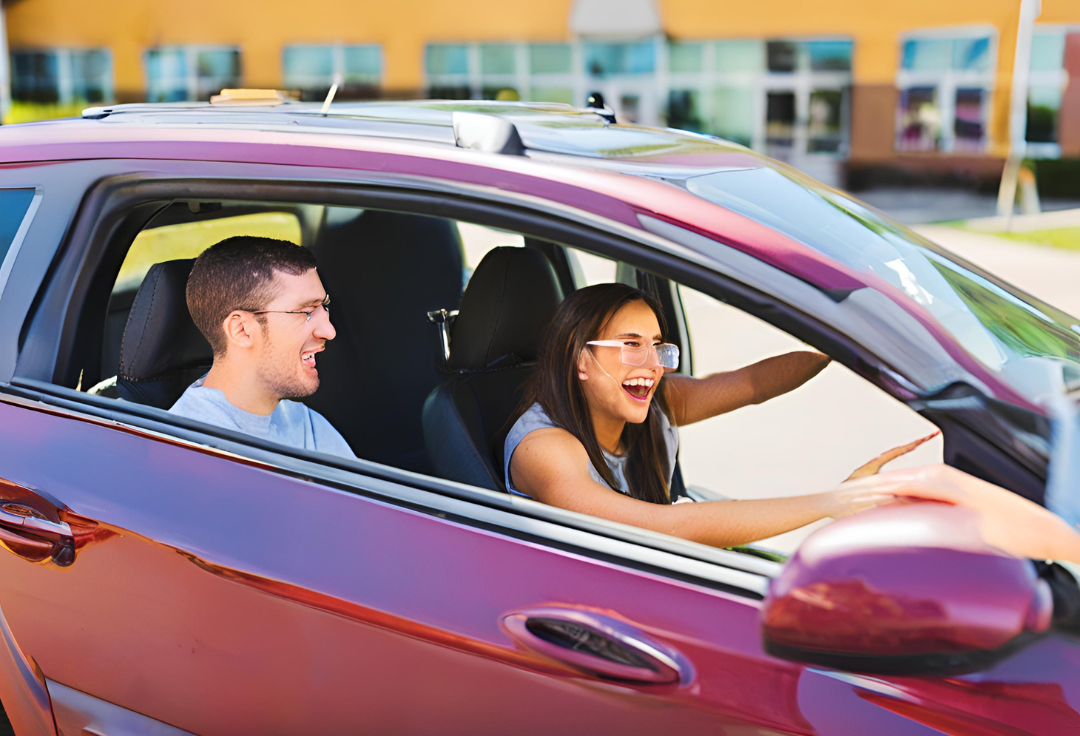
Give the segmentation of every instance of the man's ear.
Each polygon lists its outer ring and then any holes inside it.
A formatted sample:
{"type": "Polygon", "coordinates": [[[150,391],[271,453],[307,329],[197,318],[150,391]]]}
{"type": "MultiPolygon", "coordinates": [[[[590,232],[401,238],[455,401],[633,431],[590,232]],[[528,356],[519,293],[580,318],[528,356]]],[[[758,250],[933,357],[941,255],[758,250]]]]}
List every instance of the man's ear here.
{"type": "Polygon", "coordinates": [[[245,312],[232,311],[222,324],[228,344],[244,349],[249,348],[254,344],[254,336],[255,322],[254,315],[245,312]]]}

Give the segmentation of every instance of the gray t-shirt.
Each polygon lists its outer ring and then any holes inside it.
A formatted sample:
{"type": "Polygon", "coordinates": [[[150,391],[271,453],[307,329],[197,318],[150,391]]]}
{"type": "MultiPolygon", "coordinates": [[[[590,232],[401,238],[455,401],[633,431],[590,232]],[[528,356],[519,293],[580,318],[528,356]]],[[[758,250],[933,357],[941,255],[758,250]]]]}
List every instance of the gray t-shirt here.
{"type": "MultiPolygon", "coordinates": [[[[524,438],[533,431],[544,428],[558,427],[549,417],[539,403],[533,403],[515,423],[508,434],[504,444],[504,474],[508,491],[513,494],[526,497],[530,497],[514,487],[511,480],[510,463],[514,451],[524,438]]],[[[667,451],[668,475],[669,487],[674,470],[674,462],[678,449],[679,441],[677,428],[672,425],[665,414],[657,408],[660,413],[662,431],[667,451]]],[[[612,489],[629,496],[625,472],[627,455],[618,456],[602,450],[604,458],[614,477],[617,487],[612,489]]],[[[601,485],[610,487],[602,478],[590,460],[588,469],[592,479],[601,485]]]]}
{"type": "Polygon", "coordinates": [[[355,455],[340,433],[321,415],[300,402],[282,400],[270,415],[259,415],[242,410],[231,404],[220,390],[203,387],[204,376],[188,387],[169,411],[177,415],[240,432],[283,445],[354,459],[355,455]]]}

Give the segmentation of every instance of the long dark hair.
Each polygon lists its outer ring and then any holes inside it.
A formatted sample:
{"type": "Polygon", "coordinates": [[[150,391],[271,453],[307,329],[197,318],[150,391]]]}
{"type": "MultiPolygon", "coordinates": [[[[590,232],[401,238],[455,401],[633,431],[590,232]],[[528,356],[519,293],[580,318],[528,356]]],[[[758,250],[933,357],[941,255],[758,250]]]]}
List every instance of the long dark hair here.
{"type": "MultiPolygon", "coordinates": [[[[652,297],[635,288],[623,284],[607,283],[583,288],[574,292],[560,304],[545,331],[538,357],[538,367],[526,389],[523,403],[511,420],[510,425],[534,403],[539,403],[552,421],[575,436],[583,445],[594,468],[613,489],[617,487],[613,473],[607,464],[596,436],[585,394],[578,377],[578,360],[588,341],[597,339],[608,323],[624,305],[643,300],[656,315],[662,334],[666,334],[666,326],[661,307],[652,297]]],[[[629,494],[634,498],[660,504],[670,504],[668,481],[674,459],[667,457],[667,448],[663,437],[661,411],[670,417],[664,391],[665,384],[661,380],[657,385],[646,421],[640,424],[627,422],[620,439],[627,455],[626,476],[629,494]]]]}

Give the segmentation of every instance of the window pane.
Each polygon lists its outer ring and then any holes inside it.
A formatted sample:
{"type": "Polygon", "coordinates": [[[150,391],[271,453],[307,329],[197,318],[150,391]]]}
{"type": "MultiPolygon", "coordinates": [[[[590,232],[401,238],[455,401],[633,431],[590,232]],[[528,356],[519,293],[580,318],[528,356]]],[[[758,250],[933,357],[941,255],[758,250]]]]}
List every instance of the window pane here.
{"type": "Polygon", "coordinates": [[[35,193],[34,189],[9,189],[0,191],[0,262],[2,262],[13,242],[35,193]]]}
{"type": "Polygon", "coordinates": [[[12,57],[12,97],[16,101],[50,104],[59,103],[59,73],[57,55],[52,52],[13,52],[12,57]]]}
{"type": "Polygon", "coordinates": [[[715,70],[721,72],[759,72],[765,68],[765,47],[763,42],[751,40],[745,41],[725,41],[717,42],[715,46],[715,70]]]}
{"type": "Polygon", "coordinates": [[[586,43],[585,50],[586,72],[594,76],[605,76],[613,74],[631,74],[652,73],[655,69],[655,45],[650,41],[629,44],[607,43],[586,43]]]}
{"type": "Polygon", "coordinates": [[[978,152],[982,150],[984,133],[983,115],[983,107],[985,91],[979,88],[959,88],[956,93],[955,122],[954,126],[955,136],[955,151],[960,152],[978,152]]]}
{"type": "Polygon", "coordinates": [[[514,74],[516,70],[516,47],[511,44],[482,44],[480,48],[480,65],[482,74],[514,74]]]}
{"type": "Polygon", "coordinates": [[[953,68],[958,70],[973,71],[986,71],[990,69],[990,38],[964,38],[953,40],[953,68]]]}
{"type": "Polygon", "coordinates": [[[604,283],[611,283],[616,282],[618,269],[618,262],[608,258],[572,248],[566,248],[566,253],[573,276],[575,286],[579,288],[604,283]]]}
{"type": "Polygon", "coordinates": [[[530,62],[530,70],[531,74],[572,73],[572,47],[568,44],[554,43],[552,44],[533,44],[529,46],[530,62]]]}
{"type": "Polygon", "coordinates": [[[945,39],[910,39],[903,44],[902,63],[903,69],[913,71],[928,71],[941,72],[947,70],[950,65],[950,41],[945,39]]]}
{"type": "Polygon", "coordinates": [[[712,133],[729,140],[745,145],[750,145],[753,134],[753,106],[754,90],[749,87],[730,87],[715,89],[712,122],[712,133]]]}
{"type": "Polygon", "coordinates": [[[353,45],[344,47],[343,51],[344,65],[343,73],[346,82],[359,82],[380,83],[382,74],[382,62],[381,47],[377,45],[353,45]]]}
{"type": "Polygon", "coordinates": [[[1030,70],[1035,71],[1057,71],[1063,67],[1064,59],[1065,41],[1066,37],[1064,32],[1050,32],[1034,33],[1032,41],[1030,70]]]}
{"type": "Polygon", "coordinates": [[[937,150],[940,136],[940,113],[936,98],[936,89],[932,87],[915,87],[901,91],[899,136],[898,147],[902,150],[937,150]]]}
{"type": "Polygon", "coordinates": [[[197,72],[200,77],[204,77],[223,80],[238,80],[240,75],[240,65],[239,52],[232,50],[209,50],[197,52],[197,72]]]}
{"type": "Polygon", "coordinates": [[[145,54],[148,80],[148,99],[152,102],[183,101],[188,99],[188,89],[187,82],[188,72],[184,52],[180,49],[173,48],[169,49],[152,49],[145,54]]]}
{"type": "Polygon", "coordinates": [[[530,99],[534,101],[563,103],[568,104],[574,104],[573,93],[572,89],[564,87],[533,87],[530,91],[530,99]]]}
{"type": "Polygon", "coordinates": [[[810,41],[805,44],[808,49],[811,69],[815,71],[851,71],[852,41],[810,41]]]}
{"type": "Polygon", "coordinates": [[[779,72],[783,73],[794,72],[797,66],[798,49],[795,43],[786,41],[774,41],[766,43],[767,65],[769,72],[779,72]]]}
{"type": "Polygon", "coordinates": [[[766,141],[768,146],[784,149],[789,148],[793,145],[795,121],[795,94],[791,92],[768,92],[767,97],[766,122],[766,141]]]}
{"type": "Polygon", "coordinates": [[[432,75],[445,74],[468,74],[468,60],[467,47],[463,45],[453,45],[429,44],[426,50],[426,63],[427,73],[432,75]]]}
{"type": "Polygon", "coordinates": [[[1026,140],[1030,142],[1057,143],[1057,121],[1061,105],[1062,91],[1059,86],[1034,86],[1030,88],[1027,112],[1026,140]]]}
{"type": "Polygon", "coordinates": [[[72,93],[76,100],[94,103],[101,103],[111,96],[111,60],[108,52],[101,50],[71,51],[72,73],[72,93]]]}
{"type": "Polygon", "coordinates": [[[842,124],[841,119],[843,98],[841,90],[815,90],[810,94],[808,132],[808,152],[839,152],[842,142],[842,124]]]}
{"type": "Polygon", "coordinates": [[[697,42],[674,42],[669,45],[669,68],[671,72],[685,72],[694,73],[703,71],[703,52],[704,44],[697,42]]]}
{"type": "Polygon", "coordinates": [[[670,91],[668,103],[667,123],[669,127],[703,133],[705,129],[702,117],[700,94],[698,90],[692,89],[675,89],[670,91]]]}
{"type": "Polygon", "coordinates": [[[289,46],[284,49],[284,71],[286,78],[306,77],[329,78],[334,74],[333,49],[328,46],[289,46]]]}
{"type": "Polygon", "coordinates": [[[462,85],[434,85],[429,87],[427,96],[432,99],[447,100],[464,100],[471,99],[472,94],[470,86],[462,85]]]}

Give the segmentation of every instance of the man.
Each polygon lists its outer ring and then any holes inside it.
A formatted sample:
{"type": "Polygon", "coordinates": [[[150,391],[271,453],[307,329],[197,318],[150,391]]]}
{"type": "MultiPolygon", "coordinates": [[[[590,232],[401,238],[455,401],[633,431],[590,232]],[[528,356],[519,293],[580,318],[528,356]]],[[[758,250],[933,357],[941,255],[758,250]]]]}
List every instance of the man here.
{"type": "Polygon", "coordinates": [[[317,273],[314,256],[308,250],[285,241],[259,237],[233,237],[217,243],[199,256],[189,277],[186,290],[187,305],[194,322],[210,344],[214,354],[212,369],[189,387],[169,411],[185,417],[239,431],[277,443],[350,458],[356,457],[344,439],[324,417],[296,400],[313,394],[320,387],[315,357],[336,334],[328,313],[329,298],[317,273]]]}

